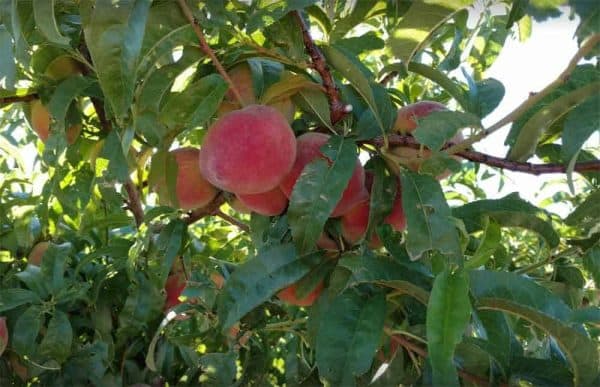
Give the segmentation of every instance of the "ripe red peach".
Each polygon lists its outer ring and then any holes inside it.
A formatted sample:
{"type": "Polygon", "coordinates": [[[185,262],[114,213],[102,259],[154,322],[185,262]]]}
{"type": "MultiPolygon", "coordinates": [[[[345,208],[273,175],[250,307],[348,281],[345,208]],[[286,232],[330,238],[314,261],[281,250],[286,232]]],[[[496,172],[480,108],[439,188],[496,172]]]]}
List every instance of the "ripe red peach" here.
{"type": "Polygon", "coordinates": [[[209,129],[204,139],[199,158],[200,170],[207,180],[220,189],[238,194],[254,194],[269,191],[278,186],[291,169],[296,158],[296,140],[293,132],[286,120],[277,110],[271,107],[262,105],[251,105],[245,108],[228,113],[216,121],[209,129]]]}
{"type": "Polygon", "coordinates": [[[50,242],[45,241],[37,243],[34,247],[33,247],[28,256],[28,263],[35,266],[40,266],[42,261],[43,256],[48,248],[50,247],[50,242]]]}
{"type": "Polygon", "coordinates": [[[438,111],[447,110],[444,104],[434,101],[421,101],[416,103],[410,104],[403,107],[398,110],[397,116],[394,127],[394,130],[404,134],[413,132],[417,126],[417,120],[429,115],[431,112],[438,111]]]}
{"type": "MultiPolygon", "coordinates": [[[[280,186],[285,195],[289,198],[296,182],[306,165],[318,157],[325,158],[319,149],[330,139],[328,135],[316,132],[310,132],[302,135],[297,138],[297,157],[291,170],[283,180],[280,186]]],[[[352,207],[366,198],[368,194],[364,186],[364,169],[357,159],[355,168],[346,188],[343,193],[341,198],[332,212],[331,217],[338,217],[349,211],[352,207]]]]}
{"type": "Polygon", "coordinates": [[[276,296],[281,300],[289,304],[299,306],[309,306],[313,304],[323,291],[324,285],[321,281],[310,293],[303,298],[298,298],[296,292],[297,288],[297,284],[290,285],[282,290],[276,296]]]}
{"type": "MultiPolygon", "coordinates": [[[[178,207],[184,210],[189,210],[203,207],[212,201],[217,193],[217,189],[204,178],[200,170],[198,162],[200,153],[199,149],[186,147],[170,151],[175,158],[177,165],[177,174],[176,179],[175,194],[178,200],[178,207]]],[[[161,181],[154,189],[158,192],[162,203],[174,206],[175,203],[172,204],[166,188],[166,181],[161,181]]]]}
{"type": "Polygon", "coordinates": [[[242,204],[249,209],[261,215],[270,216],[278,215],[285,211],[288,203],[288,199],[284,194],[279,187],[277,187],[267,192],[255,194],[238,194],[237,197],[242,204]]]}

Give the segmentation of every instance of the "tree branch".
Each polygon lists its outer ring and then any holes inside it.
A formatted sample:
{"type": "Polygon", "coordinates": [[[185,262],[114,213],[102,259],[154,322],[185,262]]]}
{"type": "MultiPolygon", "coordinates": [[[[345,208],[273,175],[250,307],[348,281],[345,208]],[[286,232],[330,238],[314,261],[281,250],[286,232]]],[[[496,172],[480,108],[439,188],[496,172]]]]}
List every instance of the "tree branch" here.
{"type": "MultiPolygon", "coordinates": [[[[494,167],[536,175],[552,173],[566,173],[567,166],[557,163],[537,164],[533,163],[512,161],[471,150],[461,150],[454,154],[465,159],[494,167]]],[[[407,147],[415,149],[420,149],[421,145],[414,137],[394,134],[388,135],[389,145],[407,147]]],[[[600,160],[591,161],[576,163],[573,169],[577,172],[585,172],[600,171],[600,160]]],[[[380,147],[384,147],[384,140],[380,137],[370,140],[361,143],[368,144],[380,147]]],[[[442,148],[446,150],[451,149],[455,144],[449,143],[442,148]]]]}
{"type": "Polygon", "coordinates": [[[576,67],[579,61],[600,43],[600,34],[594,34],[586,39],[560,75],[552,82],[539,92],[531,94],[524,102],[511,112],[494,124],[480,133],[469,138],[448,148],[448,153],[453,154],[466,149],[473,144],[478,141],[500,129],[509,123],[515,121],[524,113],[548,95],[557,87],[567,82],[571,74],[576,67]]]}
{"type": "Polygon", "coordinates": [[[186,2],[186,0],[178,0],[178,3],[182,12],[191,24],[199,40],[200,47],[205,54],[209,57],[219,73],[224,79],[228,83],[229,87],[235,98],[242,107],[246,105],[244,102],[239,91],[218,59],[213,51],[208,44],[197,19],[193,16],[192,12],[186,2]]]}
{"type": "Polygon", "coordinates": [[[34,94],[30,94],[21,96],[12,96],[0,98],[0,107],[8,105],[15,103],[24,102],[29,102],[35,100],[39,98],[39,95],[36,93],[32,93],[34,94]]]}
{"type": "Polygon", "coordinates": [[[235,218],[217,209],[214,213],[216,216],[226,221],[231,224],[236,226],[241,230],[247,232],[251,231],[249,227],[246,223],[242,222],[235,218]]]}
{"type": "Polygon", "coordinates": [[[332,124],[339,122],[348,112],[345,105],[342,102],[339,93],[327,64],[323,55],[314,42],[311,36],[307,26],[299,11],[293,11],[293,15],[301,29],[306,50],[311,58],[312,62],[312,67],[318,72],[321,77],[330,106],[330,117],[332,124]]]}
{"type": "Polygon", "coordinates": [[[140,198],[139,193],[136,187],[130,178],[128,178],[124,185],[128,195],[127,206],[131,211],[133,213],[137,228],[143,223],[144,216],[144,212],[142,207],[140,198]]]}
{"type": "MultiPolygon", "coordinates": [[[[428,356],[427,350],[409,340],[401,335],[397,334],[390,334],[387,329],[385,334],[389,334],[391,340],[402,347],[409,351],[413,352],[422,357],[425,358],[428,356]]],[[[480,386],[486,386],[490,385],[490,381],[481,377],[467,372],[461,369],[457,369],[457,373],[461,378],[474,384],[480,386]]],[[[505,387],[509,386],[505,383],[500,383],[500,386],[505,387]]]]}

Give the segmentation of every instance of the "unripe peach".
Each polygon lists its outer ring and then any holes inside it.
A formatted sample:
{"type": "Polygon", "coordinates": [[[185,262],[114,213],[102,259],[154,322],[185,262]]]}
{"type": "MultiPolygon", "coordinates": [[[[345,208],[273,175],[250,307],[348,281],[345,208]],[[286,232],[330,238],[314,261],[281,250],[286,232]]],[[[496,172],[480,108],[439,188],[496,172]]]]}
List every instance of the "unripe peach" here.
{"type": "MultiPolygon", "coordinates": [[[[248,64],[246,63],[241,63],[230,69],[227,73],[235,86],[241,97],[245,106],[257,103],[253,86],[252,74],[248,64]]],[[[225,97],[227,101],[238,103],[238,102],[233,92],[230,88],[227,92],[225,97]]]]}
{"type": "Polygon", "coordinates": [[[55,59],[50,63],[46,69],[46,75],[54,80],[61,80],[70,76],[74,74],[81,74],[81,67],[80,63],[76,61],[71,57],[67,55],[61,55],[55,59]]]}
{"type": "MultiPolygon", "coordinates": [[[[203,207],[212,201],[217,193],[217,189],[204,178],[200,170],[198,162],[200,153],[199,149],[186,147],[175,150],[171,152],[175,157],[177,165],[176,190],[176,194],[179,204],[179,208],[186,210],[203,207]]],[[[168,195],[164,195],[160,198],[167,204],[174,205],[173,203],[169,203],[168,195]]],[[[164,187],[158,187],[159,192],[164,187]]]]}
{"type": "Polygon", "coordinates": [[[244,206],[261,215],[270,216],[278,215],[285,211],[288,203],[288,199],[284,194],[279,187],[277,187],[267,192],[255,194],[238,194],[237,197],[244,206]]]}
{"type": "Polygon", "coordinates": [[[43,256],[50,245],[50,242],[45,241],[37,243],[34,247],[33,247],[28,256],[28,263],[35,266],[40,266],[42,261],[43,256]]]}
{"type": "Polygon", "coordinates": [[[403,133],[411,133],[417,128],[417,120],[426,116],[435,111],[447,110],[444,104],[434,101],[422,101],[407,105],[399,109],[393,130],[403,133]]]}
{"type": "Polygon", "coordinates": [[[324,285],[321,281],[310,293],[303,298],[299,299],[296,294],[297,284],[290,285],[282,290],[276,296],[281,300],[289,304],[299,306],[308,306],[312,305],[322,292],[324,285]]]}
{"type": "MultiPolygon", "coordinates": [[[[30,121],[32,128],[36,133],[42,142],[46,142],[50,135],[51,116],[49,111],[46,106],[43,105],[41,101],[36,99],[30,103],[30,121]]],[[[73,144],[78,138],[82,128],[81,124],[76,124],[71,126],[67,129],[66,134],[68,144],[73,144]]]]}
{"type": "MultiPolygon", "coordinates": [[[[302,135],[297,138],[297,156],[294,164],[291,170],[283,180],[280,186],[285,195],[289,198],[297,181],[306,165],[318,157],[326,159],[324,155],[320,152],[320,147],[324,145],[329,139],[328,135],[316,132],[310,132],[302,135]]],[[[331,217],[335,217],[340,216],[349,211],[352,207],[366,198],[368,194],[364,187],[364,169],[357,159],[355,168],[351,177],[342,195],[342,197],[332,212],[331,217]]]]}
{"type": "Polygon", "coordinates": [[[276,109],[262,105],[251,105],[246,108],[229,113],[220,118],[209,128],[200,151],[200,169],[205,178],[214,185],[224,190],[238,194],[254,194],[269,191],[277,187],[293,166],[296,155],[296,140],[293,132],[286,120],[276,109]]]}

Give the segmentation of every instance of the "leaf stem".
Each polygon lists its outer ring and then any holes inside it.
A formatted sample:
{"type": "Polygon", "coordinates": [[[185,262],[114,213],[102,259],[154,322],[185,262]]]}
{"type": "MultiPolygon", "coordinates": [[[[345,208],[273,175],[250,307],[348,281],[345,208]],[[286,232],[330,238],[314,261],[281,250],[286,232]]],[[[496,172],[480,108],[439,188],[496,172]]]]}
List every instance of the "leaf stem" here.
{"type": "Polygon", "coordinates": [[[205,36],[201,28],[197,18],[194,17],[191,10],[185,0],[177,0],[181,10],[192,26],[199,40],[200,47],[205,54],[209,57],[219,73],[228,84],[231,91],[238,102],[242,107],[246,105],[243,100],[239,91],[216,56],[214,52],[207,43],[205,36]]]}
{"type": "Polygon", "coordinates": [[[513,122],[528,110],[552,92],[557,87],[567,82],[571,74],[576,67],[579,61],[600,43],[600,34],[594,34],[585,40],[579,49],[569,62],[567,66],[556,79],[539,92],[533,93],[520,105],[497,122],[478,134],[470,137],[465,140],[450,147],[446,150],[450,154],[454,154],[466,149],[473,144],[502,128],[509,123],[513,122]]]}

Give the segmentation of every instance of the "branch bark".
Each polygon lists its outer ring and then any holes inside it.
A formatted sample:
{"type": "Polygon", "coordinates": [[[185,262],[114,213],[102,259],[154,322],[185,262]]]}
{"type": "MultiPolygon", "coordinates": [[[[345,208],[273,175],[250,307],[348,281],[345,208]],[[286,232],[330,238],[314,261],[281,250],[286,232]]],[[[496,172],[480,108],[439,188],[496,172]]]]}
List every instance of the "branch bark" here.
{"type": "Polygon", "coordinates": [[[128,178],[124,185],[128,195],[127,206],[133,214],[136,224],[138,228],[143,222],[144,217],[144,213],[139,194],[137,188],[130,178],[128,178]]]}
{"type": "Polygon", "coordinates": [[[293,11],[293,15],[302,31],[303,39],[306,50],[312,61],[312,67],[318,72],[321,77],[330,106],[330,117],[332,124],[339,122],[348,112],[341,100],[338,88],[336,86],[328,66],[323,55],[314,42],[306,24],[299,11],[293,11]]]}
{"type": "Polygon", "coordinates": [[[32,93],[34,94],[30,94],[21,96],[12,96],[0,98],[0,107],[12,104],[13,103],[25,102],[29,102],[35,100],[39,98],[39,95],[36,93],[32,93]]]}
{"type": "MultiPolygon", "coordinates": [[[[539,164],[524,162],[517,162],[471,150],[461,150],[454,154],[465,159],[498,168],[536,175],[555,173],[565,173],[567,169],[566,165],[555,163],[539,164]]],[[[421,146],[414,137],[392,134],[388,136],[389,145],[407,147],[419,150],[421,146]]],[[[582,162],[575,164],[574,170],[577,172],[585,172],[600,171],[600,160],[594,161],[582,162]]],[[[364,141],[363,144],[368,144],[380,147],[384,147],[384,140],[380,137],[372,140],[364,141]]],[[[447,143],[443,149],[447,150],[452,148],[455,144],[447,143]]]]}
{"type": "Polygon", "coordinates": [[[185,0],[177,0],[181,10],[192,26],[199,40],[200,47],[205,54],[209,57],[219,73],[224,79],[228,83],[229,87],[235,98],[242,107],[246,105],[245,104],[239,91],[226,71],[207,42],[204,34],[199,24],[198,20],[194,17],[192,12],[185,0]]]}

